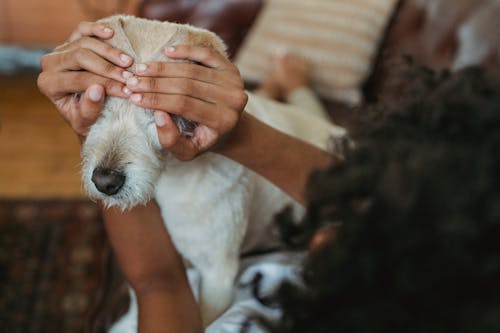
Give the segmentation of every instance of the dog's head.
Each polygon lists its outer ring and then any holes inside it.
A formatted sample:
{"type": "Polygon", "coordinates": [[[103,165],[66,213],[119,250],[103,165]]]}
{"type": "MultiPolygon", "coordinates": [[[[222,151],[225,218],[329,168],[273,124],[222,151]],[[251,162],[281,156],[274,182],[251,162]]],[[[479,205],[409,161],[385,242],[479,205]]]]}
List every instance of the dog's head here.
{"type": "Polygon", "coordinates": [[[123,209],[148,201],[152,196],[155,184],[162,169],[166,153],[163,152],[158,140],[152,112],[135,106],[123,99],[115,98],[108,98],[102,114],[98,120],[91,128],[82,149],[83,166],[82,171],[83,182],[87,192],[92,199],[102,200],[108,206],[118,205],[123,209]]]}
{"type": "MultiPolygon", "coordinates": [[[[109,97],[106,101],[104,108],[97,122],[91,127],[82,149],[83,166],[82,171],[83,183],[88,194],[92,199],[101,200],[107,206],[118,206],[123,209],[147,202],[154,194],[155,185],[164,167],[168,153],[162,149],[158,139],[152,111],[139,108],[126,99],[109,97]]],[[[146,20],[128,16],[113,16],[100,22],[113,28],[115,32],[113,38],[108,42],[113,46],[122,50],[133,57],[136,63],[152,61],[168,61],[162,51],[167,45],[201,45],[211,47],[225,55],[225,47],[222,41],[213,33],[186,25],[146,20]]],[[[177,117],[176,121],[180,129],[184,120],[177,117]]]]}

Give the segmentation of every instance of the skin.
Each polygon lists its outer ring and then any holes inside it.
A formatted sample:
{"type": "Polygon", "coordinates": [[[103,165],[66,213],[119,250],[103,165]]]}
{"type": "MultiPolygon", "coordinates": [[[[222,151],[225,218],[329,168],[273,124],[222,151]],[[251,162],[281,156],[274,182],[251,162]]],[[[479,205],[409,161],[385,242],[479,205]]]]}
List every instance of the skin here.
{"type": "MultiPolygon", "coordinates": [[[[113,31],[95,23],[83,22],[66,42],[41,60],[42,71],[38,79],[39,88],[54,104],[60,113],[83,142],[88,131],[99,115],[106,95],[127,98],[136,105],[156,110],[154,114],[160,143],[180,160],[190,160],[208,150],[224,155],[258,172],[298,200],[304,203],[303,189],[308,176],[312,169],[323,167],[331,163],[331,157],[317,148],[275,130],[243,112],[247,99],[238,70],[230,61],[206,48],[186,46],[165,49],[165,57],[192,61],[200,64],[180,63],[160,63],[134,64],[131,58],[101,41],[112,37],[113,31]],[[181,115],[200,124],[192,138],[182,137],[168,113],[181,115]],[[135,74],[125,70],[134,65],[135,74]]],[[[159,209],[154,201],[147,205],[136,207],[123,213],[113,208],[103,210],[108,235],[125,277],[137,294],[139,306],[139,332],[202,332],[201,320],[197,306],[188,284],[183,263],[163,225],[159,209]]]]}

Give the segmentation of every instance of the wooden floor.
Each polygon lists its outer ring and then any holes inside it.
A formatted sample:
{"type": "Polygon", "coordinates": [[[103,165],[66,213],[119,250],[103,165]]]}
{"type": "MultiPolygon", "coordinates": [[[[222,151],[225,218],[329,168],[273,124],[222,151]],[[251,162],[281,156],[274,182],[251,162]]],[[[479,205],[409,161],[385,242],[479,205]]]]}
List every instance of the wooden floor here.
{"type": "Polygon", "coordinates": [[[49,101],[37,91],[35,74],[12,77],[0,76],[0,199],[38,199],[83,198],[83,193],[79,173],[80,158],[79,153],[79,142],[49,101]]]}

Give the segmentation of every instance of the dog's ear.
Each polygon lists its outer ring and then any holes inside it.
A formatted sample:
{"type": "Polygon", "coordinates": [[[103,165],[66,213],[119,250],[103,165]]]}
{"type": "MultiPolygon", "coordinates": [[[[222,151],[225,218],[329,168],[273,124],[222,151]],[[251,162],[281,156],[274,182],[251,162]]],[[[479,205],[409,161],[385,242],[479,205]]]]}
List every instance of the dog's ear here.
{"type": "Polygon", "coordinates": [[[124,30],[124,22],[129,19],[127,16],[117,15],[99,20],[98,22],[114,30],[113,38],[105,41],[112,46],[123,51],[132,57],[136,60],[138,60],[138,57],[132,44],[124,30]]]}
{"type": "Polygon", "coordinates": [[[163,51],[165,47],[173,45],[187,45],[207,47],[217,52],[227,58],[227,47],[220,37],[214,33],[207,30],[198,28],[185,24],[174,24],[177,28],[177,32],[171,39],[152,55],[152,60],[164,60],[165,58],[163,51]]]}
{"type": "Polygon", "coordinates": [[[108,41],[110,45],[122,50],[133,57],[137,61],[141,62],[154,61],[167,61],[163,51],[165,47],[173,45],[192,45],[209,47],[223,55],[226,56],[226,47],[222,40],[215,34],[204,29],[200,29],[189,25],[155,21],[124,15],[117,15],[98,21],[108,26],[114,30],[114,36],[108,41]]]}

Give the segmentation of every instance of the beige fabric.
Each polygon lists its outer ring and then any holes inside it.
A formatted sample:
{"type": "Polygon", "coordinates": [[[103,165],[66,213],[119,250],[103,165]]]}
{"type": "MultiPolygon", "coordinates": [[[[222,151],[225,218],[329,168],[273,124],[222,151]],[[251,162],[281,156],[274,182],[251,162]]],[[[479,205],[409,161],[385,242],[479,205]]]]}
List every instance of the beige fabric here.
{"type": "Polygon", "coordinates": [[[351,105],[359,104],[362,98],[360,87],[369,74],[376,51],[397,0],[268,0],[237,56],[236,61],[244,79],[260,83],[269,69],[271,55],[277,50],[286,50],[306,58],[312,65],[313,89],[324,97],[341,101],[351,105]]]}

